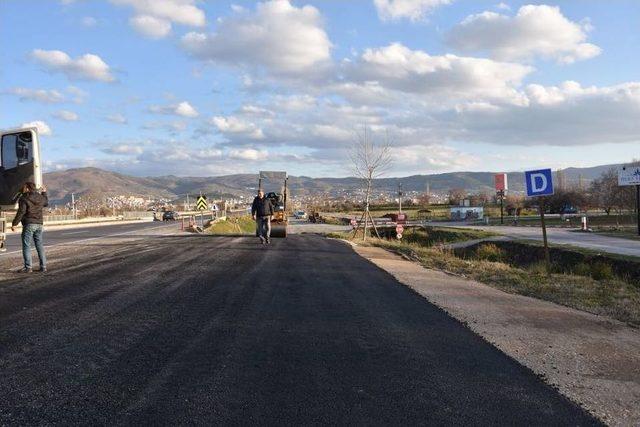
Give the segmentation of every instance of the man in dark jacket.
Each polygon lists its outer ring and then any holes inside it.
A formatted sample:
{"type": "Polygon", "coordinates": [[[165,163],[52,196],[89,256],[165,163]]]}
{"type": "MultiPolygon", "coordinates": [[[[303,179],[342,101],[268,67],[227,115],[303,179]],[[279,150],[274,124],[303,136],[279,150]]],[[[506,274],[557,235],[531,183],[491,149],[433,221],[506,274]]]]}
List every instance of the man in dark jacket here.
{"type": "Polygon", "coordinates": [[[28,182],[23,186],[22,193],[23,193],[19,200],[19,208],[13,220],[11,228],[13,232],[18,223],[22,222],[22,247],[24,263],[24,268],[20,271],[28,274],[32,272],[31,240],[33,239],[39,259],[41,272],[46,272],[46,258],[43,245],[43,208],[48,206],[48,199],[46,193],[46,189],[44,185],[38,193],[35,183],[28,182]]]}
{"type": "Polygon", "coordinates": [[[257,196],[254,199],[252,205],[252,217],[256,222],[256,231],[262,244],[270,244],[271,219],[274,212],[274,208],[271,200],[265,197],[263,190],[260,189],[257,196]]]}

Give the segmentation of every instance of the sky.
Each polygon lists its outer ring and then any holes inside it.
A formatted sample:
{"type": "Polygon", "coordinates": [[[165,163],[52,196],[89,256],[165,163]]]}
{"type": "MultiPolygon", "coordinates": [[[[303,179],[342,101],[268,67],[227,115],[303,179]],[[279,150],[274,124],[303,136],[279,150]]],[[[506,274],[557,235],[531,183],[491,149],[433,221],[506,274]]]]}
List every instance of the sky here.
{"type": "Polygon", "coordinates": [[[584,167],[640,159],[640,5],[638,0],[571,0],[542,2],[463,0],[275,0],[262,2],[211,0],[0,0],[0,128],[34,125],[40,129],[42,155],[47,171],[92,166],[139,176],[207,176],[275,170],[313,177],[353,175],[349,157],[364,128],[369,129],[374,142],[391,144],[393,162],[387,176],[466,171],[511,171],[542,168],[584,167]]]}

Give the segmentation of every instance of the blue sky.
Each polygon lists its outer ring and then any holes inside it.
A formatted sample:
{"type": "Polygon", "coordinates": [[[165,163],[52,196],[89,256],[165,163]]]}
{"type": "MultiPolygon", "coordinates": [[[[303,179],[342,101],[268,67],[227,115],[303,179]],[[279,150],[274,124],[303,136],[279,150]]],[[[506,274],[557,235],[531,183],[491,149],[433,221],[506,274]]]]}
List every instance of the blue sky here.
{"type": "Polygon", "coordinates": [[[0,81],[2,129],[36,122],[41,128],[42,152],[48,171],[90,165],[136,175],[214,175],[282,168],[295,175],[338,176],[350,175],[349,154],[360,128],[369,125],[376,140],[391,139],[394,161],[390,176],[465,170],[522,170],[526,168],[584,166],[627,161],[640,156],[640,1],[503,2],[470,0],[238,1],[152,0],[106,0],[25,1],[1,0],[0,7],[1,60],[0,81]]]}

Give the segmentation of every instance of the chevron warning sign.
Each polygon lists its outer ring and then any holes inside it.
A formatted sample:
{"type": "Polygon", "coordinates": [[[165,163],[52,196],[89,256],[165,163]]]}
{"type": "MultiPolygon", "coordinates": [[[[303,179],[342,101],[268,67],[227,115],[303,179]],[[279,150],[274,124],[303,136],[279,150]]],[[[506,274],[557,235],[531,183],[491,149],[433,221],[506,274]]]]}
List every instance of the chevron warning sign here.
{"type": "Polygon", "coordinates": [[[196,206],[197,210],[203,211],[208,209],[208,204],[206,198],[206,196],[201,196],[203,195],[199,196],[196,202],[196,206]]]}

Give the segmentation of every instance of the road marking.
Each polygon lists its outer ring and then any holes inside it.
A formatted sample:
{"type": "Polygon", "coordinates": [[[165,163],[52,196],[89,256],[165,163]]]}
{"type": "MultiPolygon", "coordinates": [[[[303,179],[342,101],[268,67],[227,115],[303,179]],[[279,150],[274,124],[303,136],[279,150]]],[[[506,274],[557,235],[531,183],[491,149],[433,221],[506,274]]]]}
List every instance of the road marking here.
{"type": "Polygon", "coordinates": [[[86,230],[84,231],[78,231],[74,232],[62,233],[62,235],[71,235],[84,233],[88,233],[88,231],[86,230]]]}

